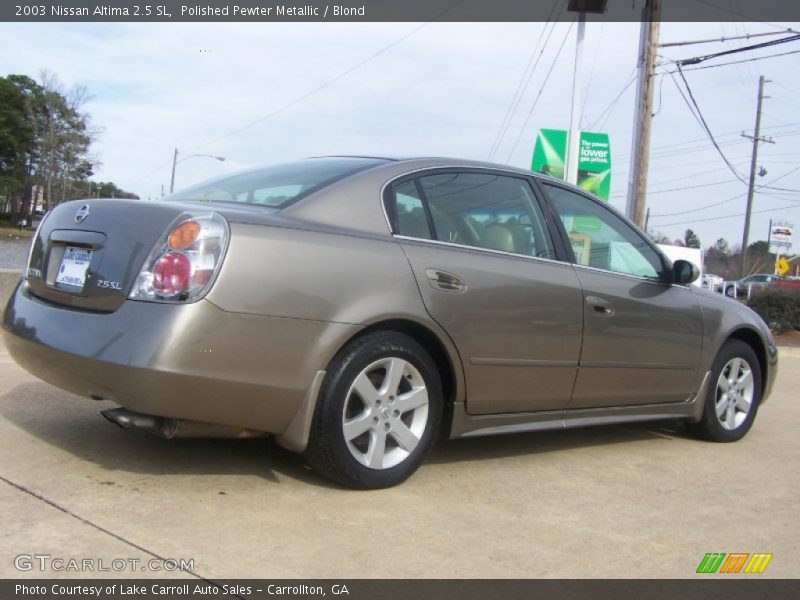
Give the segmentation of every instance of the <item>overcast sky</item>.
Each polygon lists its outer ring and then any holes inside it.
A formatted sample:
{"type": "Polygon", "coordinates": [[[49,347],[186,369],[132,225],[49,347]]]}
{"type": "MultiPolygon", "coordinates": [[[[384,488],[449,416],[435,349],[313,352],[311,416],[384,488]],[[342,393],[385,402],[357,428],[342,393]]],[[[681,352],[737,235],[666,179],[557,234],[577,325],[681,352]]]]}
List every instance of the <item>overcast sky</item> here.
{"type": "MultiPolygon", "coordinates": [[[[0,74],[22,73],[37,77],[44,68],[53,72],[67,85],[87,84],[94,96],[86,108],[103,132],[94,150],[102,163],[94,179],[110,180],[144,198],[160,196],[161,186],[168,188],[173,150],[225,156],[225,162],[193,157],[178,165],[175,189],[242,168],[325,154],[428,155],[486,159],[537,41],[551,30],[542,23],[491,24],[409,23],[379,24],[186,24],[13,24],[0,23],[0,74]]],[[[800,227],[800,54],[685,73],[698,104],[727,158],[747,178],[752,143],[739,135],[753,130],[759,74],[769,79],[761,129],[777,143],[761,145],[759,163],[768,173],[758,183],[795,191],[772,190],[756,195],[750,240],[766,239],[769,219],[788,219],[800,227]]],[[[681,97],[670,75],[657,80],[649,182],[650,227],[676,239],[689,227],[700,235],[704,248],[722,236],[735,245],[741,243],[746,187],[730,172],[681,97]]],[[[624,210],[633,115],[635,82],[613,103],[633,75],[639,35],[639,23],[588,23],[583,65],[588,85],[582,126],[610,134],[613,170],[611,203],[624,210]]],[[[575,45],[575,28],[562,22],[550,33],[548,43],[493,160],[528,168],[538,128],[568,128],[575,45]]],[[[662,23],[661,43],[800,28],[800,24],[688,24],[662,23]]],[[[754,40],[665,48],[660,54],[675,60],[773,39],[761,37],[754,40]]],[[[800,49],[797,42],[702,63],[708,65],[800,49]]]]}

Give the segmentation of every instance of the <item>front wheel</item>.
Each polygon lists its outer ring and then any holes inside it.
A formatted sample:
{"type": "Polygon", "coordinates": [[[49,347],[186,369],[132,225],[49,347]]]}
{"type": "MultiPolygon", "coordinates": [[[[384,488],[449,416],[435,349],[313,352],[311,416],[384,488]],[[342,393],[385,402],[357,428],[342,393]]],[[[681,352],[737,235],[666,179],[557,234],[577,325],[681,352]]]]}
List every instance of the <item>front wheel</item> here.
{"type": "Polygon", "coordinates": [[[364,489],[388,487],[400,483],[416,470],[433,444],[441,419],[443,397],[441,383],[435,364],[423,347],[407,336],[394,332],[375,332],[359,338],[339,352],[330,365],[320,393],[312,424],[306,458],[313,468],[323,475],[345,486],[364,489]]]}
{"type": "Polygon", "coordinates": [[[699,423],[690,425],[690,429],[699,436],[712,441],[721,442],[730,442],[739,440],[748,432],[754,421],[760,400],[762,375],[759,361],[752,348],[741,340],[728,340],[721,349],[712,368],[710,385],[706,396],[703,415],[699,423]]]}
{"type": "Polygon", "coordinates": [[[734,286],[728,286],[725,290],[725,294],[729,297],[733,298],[736,297],[735,290],[734,286]]]}

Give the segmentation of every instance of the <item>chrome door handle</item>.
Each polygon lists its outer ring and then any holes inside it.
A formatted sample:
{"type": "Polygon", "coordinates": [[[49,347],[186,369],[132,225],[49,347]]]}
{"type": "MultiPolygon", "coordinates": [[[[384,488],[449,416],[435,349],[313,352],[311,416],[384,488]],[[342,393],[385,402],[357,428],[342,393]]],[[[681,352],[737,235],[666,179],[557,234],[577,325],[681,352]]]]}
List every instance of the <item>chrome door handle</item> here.
{"type": "Polygon", "coordinates": [[[434,288],[446,291],[456,291],[454,292],[464,291],[466,287],[465,283],[457,276],[441,270],[435,269],[426,269],[426,275],[430,283],[434,288]]]}
{"type": "Polygon", "coordinates": [[[593,296],[587,296],[585,299],[586,303],[593,309],[594,314],[601,316],[610,316],[614,314],[614,309],[611,303],[601,298],[593,296]]]}

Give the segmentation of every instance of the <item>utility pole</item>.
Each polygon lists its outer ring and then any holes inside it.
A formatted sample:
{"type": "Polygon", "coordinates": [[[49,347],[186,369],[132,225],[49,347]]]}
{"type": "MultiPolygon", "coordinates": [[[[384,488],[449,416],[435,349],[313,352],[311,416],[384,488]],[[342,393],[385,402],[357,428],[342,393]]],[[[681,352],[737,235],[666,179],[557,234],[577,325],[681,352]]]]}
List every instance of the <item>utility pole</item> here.
{"type": "Polygon", "coordinates": [[[631,162],[626,209],[626,216],[641,228],[645,225],[646,195],[654,83],[654,71],[657,54],[658,40],[660,25],[661,0],[647,0],[643,13],[640,32],[637,89],[632,141],[631,162]]]}
{"type": "Polygon", "coordinates": [[[749,239],[750,222],[754,193],[758,151],[759,142],[775,143],[772,139],[760,137],[760,129],[762,109],[764,86],[767,81],[764,76],[760,76],[759,82],[757,108],[754,135],[750,136],[742,132],[741,136],[752,140],[753,144],[747,201],[743,234],[742,243],[740,269],[740,277],[744,277],[746,268],[747,250],[749,239]]]}

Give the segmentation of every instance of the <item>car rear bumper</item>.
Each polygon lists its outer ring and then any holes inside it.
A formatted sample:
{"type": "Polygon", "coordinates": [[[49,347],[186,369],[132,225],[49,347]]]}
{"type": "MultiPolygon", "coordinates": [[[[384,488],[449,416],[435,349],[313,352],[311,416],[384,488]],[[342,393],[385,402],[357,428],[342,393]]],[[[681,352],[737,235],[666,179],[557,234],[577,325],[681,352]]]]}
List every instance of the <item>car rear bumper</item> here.
{"type": "Polygon", "coordinates": [[[3,322],[4,343],[15,360],[34,375],[54,385],[83,396],[108,399],[134,411],[166,417],[203,421],[279,433],[287,428],[317,373],[324,368],[340,346],[360,329],[357,325],[229,313],[204,300],[184,305],[126,301],[115,313],[105,314],[77,310],[48,303],[31,295],[23,281],[16,289],[6,309],[3,322]]]}

